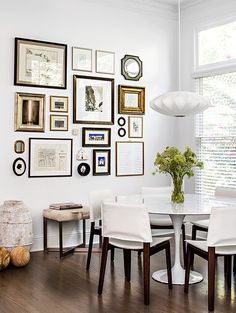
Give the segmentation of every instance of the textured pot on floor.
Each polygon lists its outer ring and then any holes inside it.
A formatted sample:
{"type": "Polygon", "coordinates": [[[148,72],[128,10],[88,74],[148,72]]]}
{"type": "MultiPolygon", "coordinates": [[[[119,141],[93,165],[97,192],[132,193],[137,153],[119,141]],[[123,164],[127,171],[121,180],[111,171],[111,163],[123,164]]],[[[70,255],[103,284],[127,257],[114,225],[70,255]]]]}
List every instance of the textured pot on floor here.
{"type": "Polygon", "coordinates": [[[0,246],[4,246],[9,250],[17,246],[24,246],[29,249],[31,248],[33,235],[32,228],[32,220],[31,216],[30,211],[25,205],[22,201],[10,200],[4,202],[2,206],[0,206],[0,246]]]}

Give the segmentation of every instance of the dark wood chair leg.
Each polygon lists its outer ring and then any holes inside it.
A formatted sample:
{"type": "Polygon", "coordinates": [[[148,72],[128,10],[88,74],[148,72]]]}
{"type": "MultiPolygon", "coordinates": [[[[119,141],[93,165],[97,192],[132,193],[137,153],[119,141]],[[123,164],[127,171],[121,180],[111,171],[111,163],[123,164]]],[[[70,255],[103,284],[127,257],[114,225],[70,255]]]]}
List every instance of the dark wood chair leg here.
{"type": "Polygon", "coordinates": [[[138,256],[140,257],[142,253],[142,251],[140,249],[138,252],[138,256]]]}
{"type": "Polygon", "coordinates": [[[183,250],[183,254],[184,268],[186,267],[186,242],[185,244],[186,237],[185,230],[185,226],[183,223],[182,228],[182,240],[183,250]]]}
{"type": "MultiPolygon", "coordinates": [[[[99,248],[103,247],[102,246],[102,236],[100,233],[99,238],[99,248]]],[[[102,222],[100,219],[99,221],[99,226],[103,225],[102,224],[102,222]]],[[[94,226],[95,226],[95,225],[94,224],[94,226]]]]}
{"type": "Polygon", "coordinates": [[[47,218],[44,217],[43,220],[43,232],[44,236],[43,234],[44,238],[43,237],[44,241],[44,252],[47,252],[48,251],[47,246],[47,221],[48,223],[47,218]]]}
{"type": "Polygon", "coordinates": [[[87,262],[86,266],[86,270],[89,270],[90,266],[91,256],[93,244],[94,232],[95,222],[91,222],[90,233],[89,245],[88,249],[87,262]]]}
{"type": "Polygon", "coordinates": [[[98,294],[102,295],[104,281],[106,266],[107,257],[109,245],[109,239],[106,237],[104,237],[102,249],[101,265],[100,270],[99,280],[98,289],[98,294]]]}
{"type": "Polygon", "coordinates": [[[166,257],[167,271],[168,281],[168,285],[169,289],[172,289],[172,278],[171,263],[170,245],[169,241],[168,244],[168,245],[166,249],[166,257]]]}
{"type": "Polygon", "coordinates": [[[185,275],[185,279],[184,292],[187,293],[188,293],[189,285],[190,270],[191,266],[191,260],[193,252],[191,249],[191,248],[187,243],[187,261],[185,275]]]}
{"type": "Polygon", "coordinates": [[[150,300],[150,244],[148,243],[144,243],[143,256],[143,264],[144,282],[144,304],[147,305],[149,304],[150,300]]]}
{"type": "Polygon", "coordinates": [[[225,273],[226,282],[229,289],[231,287],[231,283],[232,269],[232,257],[231,255],[227,255],[225,256],[224,257],[225,273]]]}
{"type": "MultiPolygon", "coordinates": [[[[192,227],[192,240],[196,240],[197,232],[197,228],[194,224],[192,227]]],[[[191,264],[190,262],[191,268],[193,268],[194,260],[194,254],[192,254],[191,257],[191,264]]]]}
{"type": "Polygon", "coordinates": [[[59,248],[60,258],[64,257],[63,256],[63,232],[62,227],[63,229],[63,223],[61,222],[59,222],[59,248]]]}
{"type": "Polygon", "coordinates": [[[236,274],[236,255],[234,255],[233,268],[233,273],[236,274]]]}
{"type": "Polygon", "coordinates": [[[86,221],[84,218],[82,222],[83,224],[83,245],[85,248],[86,244],[86,221]]]}
{"type": "Polygon", "coordinates": [[[111,262],[114,262],[114,256],[115,250],[113,246],[111,249],[111,262]]]}
{"type": "Polygon", "coordinates": [[[214,306],[215,288],[215,248],[213,247],[209,247],[208,250],[208,310],[210,311],[214,311],[214,306]]]}
{"type": "Polygon", "coordinates": [[[131,250],[127,249],[123,249],[124,266],[124,268],[125,276],[128,282],[130,282],[131,272],[131,250]]]}

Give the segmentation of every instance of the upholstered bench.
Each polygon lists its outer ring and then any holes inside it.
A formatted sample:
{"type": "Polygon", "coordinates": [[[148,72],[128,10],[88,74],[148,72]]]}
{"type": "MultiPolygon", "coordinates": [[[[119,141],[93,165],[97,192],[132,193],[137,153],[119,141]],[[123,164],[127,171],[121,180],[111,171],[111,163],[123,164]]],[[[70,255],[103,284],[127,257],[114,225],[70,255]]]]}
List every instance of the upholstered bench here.
{"type": "Polygon", "coordinates": [[[85,247],[86,241],[86,219],[89,219],[89,208],[85,206],[82,207],[84,208],[74,209],[61,210],[45,209],[43,211],[43,222],[44,244],[44,252],[48,252],[47,235],[47,231],[48,221],[53,221],[58,223],[59,227],[59,248],[60,258],[61,258],[74,251],[75,249],[76,248],[81,247],[85,247]],[[83,222],[83,240],[82,244],[80,244],[74,247],[65,249],[64,251],[63,244],[63,223],[73,221],[79,221],[82,220],[83,222]]]}

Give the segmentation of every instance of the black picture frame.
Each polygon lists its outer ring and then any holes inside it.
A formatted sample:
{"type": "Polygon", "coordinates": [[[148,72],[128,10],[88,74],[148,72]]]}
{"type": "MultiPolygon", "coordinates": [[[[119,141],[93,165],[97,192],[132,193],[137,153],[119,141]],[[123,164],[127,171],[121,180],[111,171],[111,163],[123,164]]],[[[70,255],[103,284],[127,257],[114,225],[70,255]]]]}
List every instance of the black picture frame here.
{"type": "MultiPolygon", "coordinates": [[[[37,137],[39,138],[29,138],[29,155],[28,176],[30,178],[36,178],[57,177],[71,177],[72,175],[73,150],[73,139],[69,138],[41,138],[37,137]],[[49,147],[48,143],[52,143],[58,141],[60,145],[60,153],[59,151],[56,153],[60,154],[61,158],[58,162],[65,160],[67,161],[67,165],[68,167],[67,171],[64,171],[67,173],[61,174],[56,171],[57,170],[50,169],[53,173],[46,175],[46,169],[43,173],[45,174],[39,174],[41,173],[36,174],[37,172],[38,171],[33,168],[32,169],[32,162],[34,155],[35,150],[34,152],[35,147],[32,146],[37,142],[39,143],[40,141],[47,145],[46,149],[48,149],[49,147]],[[68,150],[63,152],[61,144],[66,142],[67,140],[68,150]],[[68,152],[68,156],[66,159],[66,157],[65,153],[68,152]]],[[[41,156],[42,159],[44,157],[43,162],[45,161],[44,160],[47,156],[41,156]]],[[[49,154],[52,154],[52,148],[50,148],[50,150],[49,154]]],[[[39,152],[39,148],[37,148],[37,153],[38,151],[39,152]]],[[[38,165],[40,161],[42,160],[38,160],[38,165]]],[[[53,162],[50,160],[46,162],[53,162]]],[[[34,165],[37,161],[33,162],[34,165]]],[[[44,151],[44,155],[46,153],[48,153],[44,151]]],[[[40,153],[38,153],[37,156],[41,154],[40,153]]],[[[51,158],[54,157],[50,155],[51,158]]],[[[44,163],[42,166],[41,167],[43,168],[44,163]]],[[[45,148],[41,148],[43,149],[45,150],[45,148]]],[[[49,166],[44,166],[47,167],[49,166]]]]}
{"type": "Polygon", "coordinates": [[[125,128],[122,127],[118,129],[118,133],[119,137],[125,137],[126,136],[126,132],[125,128]]]}
{"type": "Polygon", "coordinates": [[[93,152],[93,175],[95,176],[99,176],[110,175],[111,173],[111,164],[110,166],[111,160],[111,150],[107,149],[101,149],[103,150],[98,149],[94,149],[93,152]],[[101,161],[103,162],[100,166],[98,156],[100,153],[101,161]],[[103,156],[106,155],[106,158],[103,156]]]}
{"type": "Polygon", "coordinates": [[[126,119],[123,117],[119,117],[117,121],[118,125],[122,127],[123,125],[124,127],[126,123],[126,119]]]}
{"type": "Polygon", "coordinates": [[[21,158],[18,158],[14,160],[12,168],[15,175],[17,176],[21,176],[25,173],[26,169],[26,164],[25,160],[21,158]]]}
{"type": "Polygon", "coordinates": [[[80,176],[87,176],[90,172],[90,165],[87,163],[83,163],[85,162],[81,163],[80,163],[77,168],[77,171],[80,176]]]}
{"type": "Polygon", "coordinates": [[[65,44],[38,40],[15,37],[15,44],[14,65],[14,85],[22,86],[35,87],[45,88],[62,89],[66,89],[67,87],[67,45],[65,44]],[[61,85],[51,84],[42,84],[38,83],[38,84],[32,82],[32,83],[20,79],[19,74],[20,58],[21,60],[20,49],[20,44],[29,44],[34,45],[38,48],[39,48],[41,44],[41,47],[48,47],[58,49],[62,49],[63,53],[62,59],[63,61],[62,76],[62,83],[61,85]]]}
{"type": "Polygon", "coordinates": [[[91,128],[83,127],[82,130],[82,147],[110,147],[111,143],[111,129],[109,128],[91,128]],[[94,140],[94,143],[88,143],[87,138],[87,133],[92,132],[96,132],[98,133],[97,136],[102,135],[100,134],[104,133],[104,137],[105,137],[105,133],[107,133],[107,140],[103,140],[107,142],[105,143],[100,143],[102,144],[96,143],[98,141],[94,140]]]}

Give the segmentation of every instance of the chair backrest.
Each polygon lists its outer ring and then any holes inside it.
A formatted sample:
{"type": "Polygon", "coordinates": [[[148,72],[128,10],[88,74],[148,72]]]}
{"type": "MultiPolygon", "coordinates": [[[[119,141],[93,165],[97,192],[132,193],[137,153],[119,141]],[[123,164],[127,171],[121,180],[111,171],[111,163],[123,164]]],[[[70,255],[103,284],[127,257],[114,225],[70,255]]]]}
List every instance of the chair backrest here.
{"type": "Polygon", "coordinates": [[[140,242],[152,242],[152,238],[150,226],[150,221],[148,213],[146,208],[144,205],[140,204],[133,205],[129,204],[122,204],[115,202],[102,202],[102,235],[105,237],[113,238],[121,240],[140,242]]]}
{"type": "Polygon", "coordinates": [[[236,190],[235,188],[221,187],[217,186],[215,190],[215,196],[229,197],[236,198],[236,190]]]}
{"type": "Polygon", "coordinates": [[[141,190],[141,194],[144,195],[152,195],[167,194],[171,194],[173,188],[170,186],[165,186],[161,187],[142,187],[141,190]]]}
{"type": "Polygon", "coordinates": [[[236,253],[236,227],[235,223],[236,219],[236,207],[227,207],[213,208],[211,213],[208,231],[207,244],[210,247],[215,247],[223,253],[228,252],[230,248],[232,250],[232,254],[236,253]]]}
{"type": "Polygon", "coordinates": [[[117,195],[116,198],[116,202],[117,202],[121,204],[141,204],[143,203],[143,199],[141,194],[134,194],[130,195],[117,195]]]}
{"type": "Polygon", "coordinates": [[[102,202],[106,200],[113,201],[114,198],[111,190],[107,189],[105,190],[96,190],[89,193],[89,197],[90,215],[90,221],[93,222],[96,220],[102,219],[101,218],[101,206],[102,202]]]}

